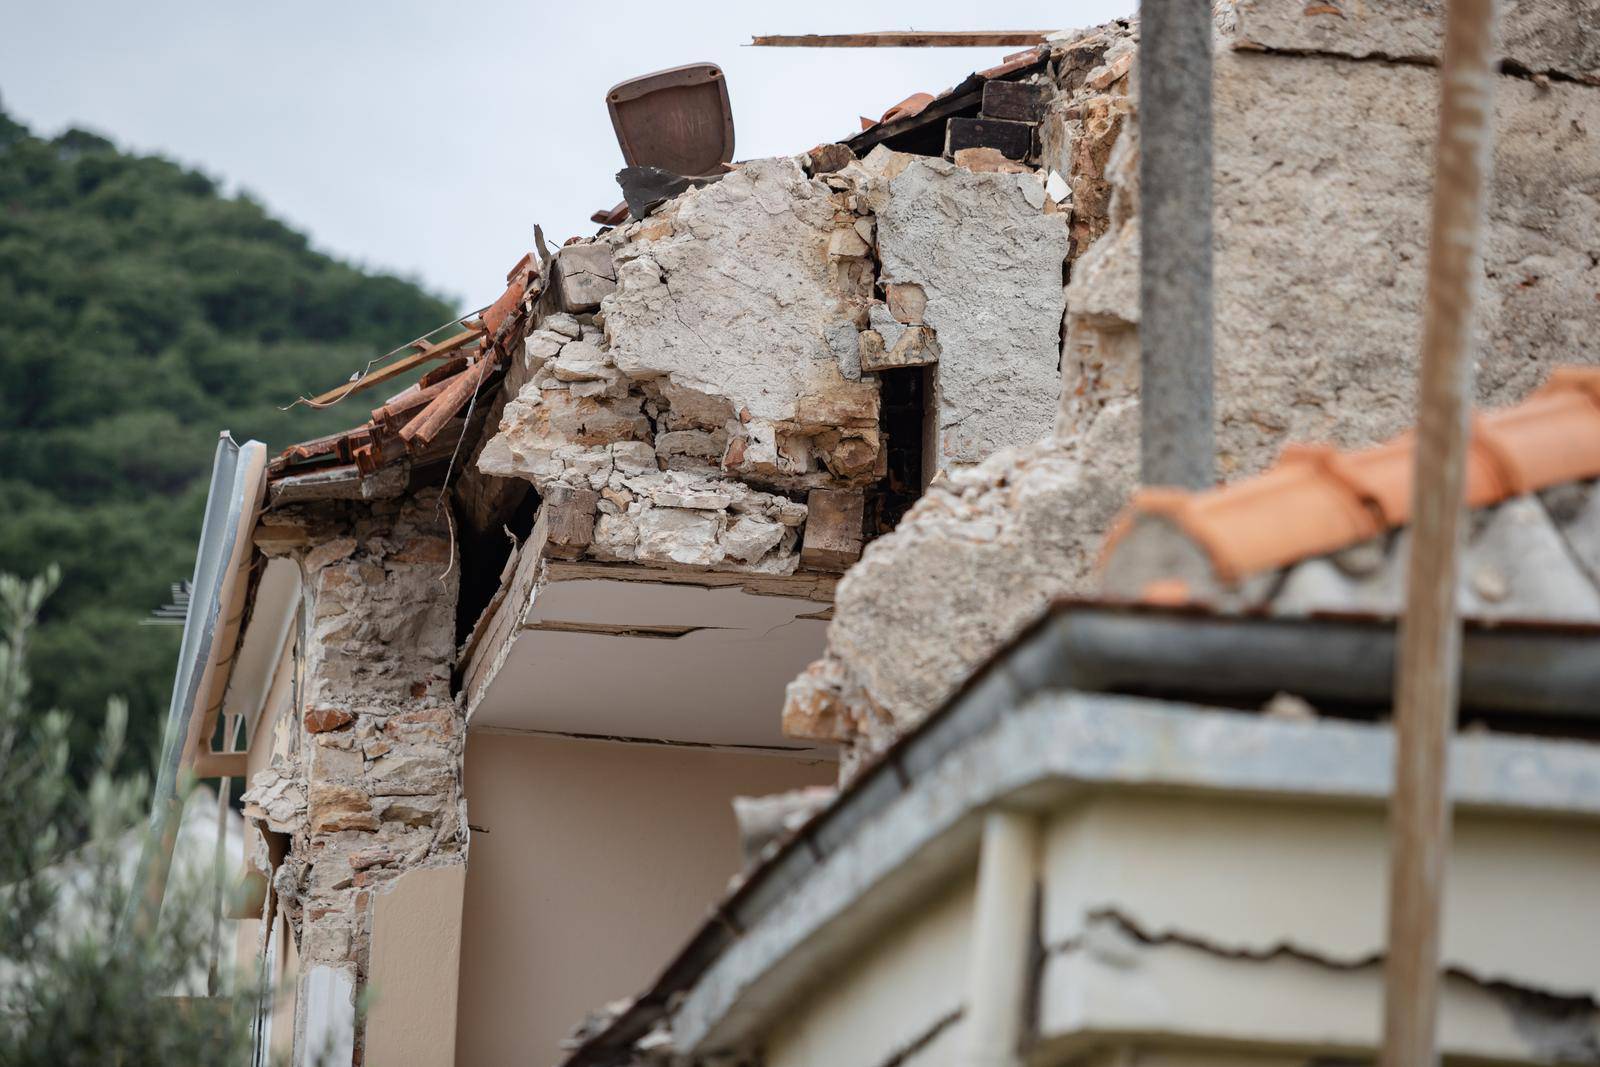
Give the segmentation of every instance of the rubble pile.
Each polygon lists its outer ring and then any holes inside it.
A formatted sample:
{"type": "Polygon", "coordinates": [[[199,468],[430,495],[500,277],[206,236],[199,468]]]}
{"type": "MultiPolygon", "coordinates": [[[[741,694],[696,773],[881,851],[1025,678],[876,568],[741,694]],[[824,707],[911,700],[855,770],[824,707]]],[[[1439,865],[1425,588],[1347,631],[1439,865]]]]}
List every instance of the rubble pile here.
{"type": "Polygon", "coordinates": [[[979,117],[946,122],[944,158],[865,143],[889,130],[910,130],[941,105],[926,93],[902,103],[853,143],[821,145],[802,156],[751,161],[591,240],[569,243],[553,256],[551,290],[508,374],[500,427],[476,460],[482,474],[528,480],[545,499],[560,494],[576,539],[566,547],[590,559],[780,574],[802,568],[843,569],[877,529],[886,496],[914,499],[935,471],[975,466],[997,449],[1035,440],[1047,432],[1058,393],[1064,271],[1075,251],[1105,227],[1096,176],[1073,170],[1104,155],[1094,146],[1114,136],[1132,41],[1126,24],[1114,24],[1053,51],[1023,54],[1004,71],[1037,70],[1022,80],[978,80],[979,117]],[[887,427],[882,378],[904,372],[928,375],[922,425],[887,427]],[[894,448],[916,453],[915,486],[892,463],[894,448]],[[987,129],[1017,141],[1009,147],[967,143],[987,129]],[[806,523],[813,511],[831,522],[806,523]]]}

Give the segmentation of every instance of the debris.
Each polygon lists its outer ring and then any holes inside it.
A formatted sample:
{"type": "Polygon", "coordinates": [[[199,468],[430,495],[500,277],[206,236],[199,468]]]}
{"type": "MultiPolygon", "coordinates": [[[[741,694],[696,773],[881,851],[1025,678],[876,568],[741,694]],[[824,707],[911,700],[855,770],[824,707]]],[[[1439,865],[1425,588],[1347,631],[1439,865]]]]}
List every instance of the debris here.
{"type": "Polygon", "coordinates": [[[981,147],[995,149],[1009,159],[1024,160],[1033,152],[1034,128],[1031,124],[1006,120],[956,117],[949,120],[946,127],[945,156],[950,159],[956,151],[966,148],[981,147]]]}
{"type": "Polygon", "coordinates": [[[835,799],[838,789],[828,786],[812,786],[782,793],[759,796],[734,796],[732,803],[739,830],[741,851],[746,864],[758,859],[770,845],[796,830],[835,799]]]}
{"type": "Polygon", "coordinates": [[[602,243],[580,243],[563,247],[555,255],[555,270],[562,308],[569,313],[593,311],[598,307],[602,299],[616,288],[616,272],[608,247],[602,243]]]}
{"type": "Polygon", "coordinates": [[[810,169],[813,176],[837,172],[857,158],[848,146],[838,143],[826,143],[817,145],[806,154],[810,169]]]}
{"type": "Polygon", "coordinates": [[[1029,167],[1005,156],[1000,150],[990,147],[973,147],[960,149],[954,152],[953,161],[957,166],[976,172],[1015,173],[1027,173],[1031,171],[1029,167]]]}
{"type": "Polygon", "coordinates": [[[718,180],[721,174],[704,177],[687,177],[652,166],[628,166],[617,172],[616,179],[621,187],[630,213],[634,219],[643,219],[656,207],[690,189],[697,188],[718,180]]]}
{"type": "Polygon", "coordinates": [[[1305,722],[1314,721],[1319,717],[1315,707],[1303,698],[1295,694],[1279,691],[1262,707],[1262,714],[1269,718],[1291,721],[1305,722]]]}
{"type": "Polygon", "coordinates": [[[841,490],[815,489],[807,495],[807,520],[801,552],[801,566],[819,570],[843,571],[859,557],[862,549],[864,496],[861,490],[841,490]]]}
{"type": "Polygon", "coordinates": [[[1034,124],[1041,122],[1045,115],[1051,95],[1051,87],[1038,83],[991,80],[984,85],[982,93],[981,116],[988,119],[1012,120],[1034,124]]]}

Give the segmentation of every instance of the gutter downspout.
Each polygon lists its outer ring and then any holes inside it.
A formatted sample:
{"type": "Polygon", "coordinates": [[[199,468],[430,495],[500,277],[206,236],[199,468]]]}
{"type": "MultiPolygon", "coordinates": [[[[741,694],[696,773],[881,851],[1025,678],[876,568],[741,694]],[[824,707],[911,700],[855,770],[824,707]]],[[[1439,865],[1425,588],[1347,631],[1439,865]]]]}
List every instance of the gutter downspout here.
{"type": "Polygon", "coordinates": [[[207,718],[201,710],[214,704],[209,697],[226,679],[226,662],[233,650],[216,648],[242,568],[248,567],[253,550],[251,535],[265,488],[266,447],[256,440],[239,445],[224,430],[217,447],[192,582],[192,586],[148,827],[134,886],[118,939],[143,936],[154,930],[162,905],[184,801],[180,789],[205,738],[199,737],[207,718]]]}
{"type": "Polygon", "coordinates": [[[1032,815],[1012,810],[996,810],[985,815],[978,866],[978,884],[972,924],[966,1010],[966,1047],[962,1062],[967,1067],[1019,1067],[1026,1019],[1034,927],[1040,825],[1032,815]]]}

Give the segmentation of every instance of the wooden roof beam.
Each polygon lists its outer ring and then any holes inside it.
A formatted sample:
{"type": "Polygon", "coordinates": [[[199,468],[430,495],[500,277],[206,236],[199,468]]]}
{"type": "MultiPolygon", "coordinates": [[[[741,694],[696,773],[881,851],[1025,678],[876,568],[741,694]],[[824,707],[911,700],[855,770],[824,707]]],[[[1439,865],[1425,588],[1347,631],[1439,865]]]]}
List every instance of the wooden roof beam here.
{"type": "Polygon", "coordinates": [[[753,37],[750,45],[761,47],[857,48],[911,47],[1028,47],[1042,45],[1054,30],[924,31],[881,31],[846,34],[770,35],[753,37]]]}

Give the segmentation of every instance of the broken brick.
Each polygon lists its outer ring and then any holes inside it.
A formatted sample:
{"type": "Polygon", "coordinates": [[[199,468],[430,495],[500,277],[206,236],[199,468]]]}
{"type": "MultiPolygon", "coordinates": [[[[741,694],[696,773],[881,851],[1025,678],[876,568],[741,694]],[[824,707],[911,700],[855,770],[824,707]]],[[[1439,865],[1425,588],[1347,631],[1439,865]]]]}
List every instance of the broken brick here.
{"type": "Polygon", "coordinates": [[[946,129],[945,157],[953,158],[955,152],[968,148],[993,148],[1009,159],[1024,160],[1031,154],[1034,139],[1035,127],[1029,124],[1007,120],[957,117],[949,119],[946,129]]]}
{"type": "Polygon", "coordinates": [[[843,571],[859,558],[862,549],[864,494],[861,490],[841,490],[815,489],[807,495],[807,517],[801,553],[801,566],[820,570],[843,571]]]}
{"type": "Polygon", "coordinates": [[[1012,120],[1037,124],[1045,117],[1051,90],[1044,84],[992,80],[984,84],[980,113],[982,118],[1012,120]]]}
{"type": "Polygon", "coordinates": [[[355,715],[347,709],[334,707],[308,709],[304,716],[305,729],[311,733],[322,733],[342,729],[354,721],[355,715]]]}
{"type": "Polygon", "coordinates": [[[818,144],[807,154],[812,175],[832,173],[840,170],[856,158],[850,148],[845,145],[837,143],[818,144]]]}
{"type": "Polygon", "coordinates": [[[958,166],[974,172],[1007,173],[1026,173],[1032,170],[1026,165],[1008,158],[997,149],[986,147],[960,149],[953,154],[953,161],[958,166]]]}

